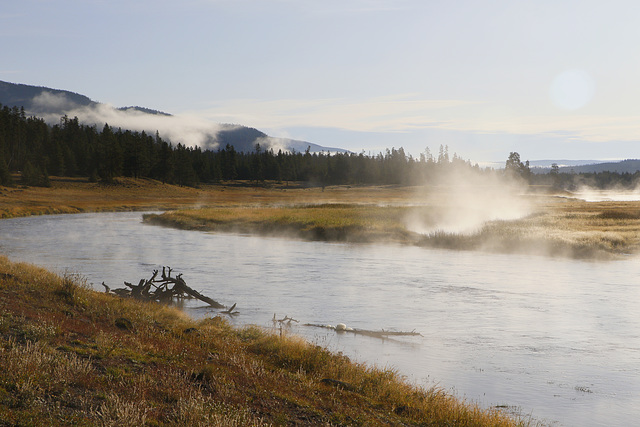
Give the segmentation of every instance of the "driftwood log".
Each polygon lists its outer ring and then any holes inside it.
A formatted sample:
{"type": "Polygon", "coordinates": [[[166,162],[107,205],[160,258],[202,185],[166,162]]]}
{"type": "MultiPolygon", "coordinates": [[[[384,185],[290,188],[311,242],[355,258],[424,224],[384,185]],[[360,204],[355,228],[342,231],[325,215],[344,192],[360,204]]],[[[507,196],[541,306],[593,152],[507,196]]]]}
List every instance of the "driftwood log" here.
{"type": "Polygon", "coordinates": [[[381,338],[386,338],[392,336],[423,336],[419,332],[413,331],[386,331],[383,329],[379,331],[373,330],[368,330],[355,328],[351,328],[342,323],[337,324],[336,326],[319,324],[313,324],[307,323],[302,326],[318,327],[321,328],[330,329],[335,331],[339,333],[349,333],[358,334],[381,338]]]}
{"type": "Polygon", "coordinates": [[[103,282],[102,284],[105,288],[105,292],[114,294],[123,297],[132,297],[141,300],[163,302],[167,303],[177,299],[194,298],[204,302],[214,308],[225,308],[225,306],[189,287],[186,283],[181,274],[172,277],[172,269],[168,267],[162,267],[162,273],[158,278],[159,270],[154,270],[150,279],[141,279],[136,286],[128,282],[124,282],[125,288],[112,289],[103,282]]]}

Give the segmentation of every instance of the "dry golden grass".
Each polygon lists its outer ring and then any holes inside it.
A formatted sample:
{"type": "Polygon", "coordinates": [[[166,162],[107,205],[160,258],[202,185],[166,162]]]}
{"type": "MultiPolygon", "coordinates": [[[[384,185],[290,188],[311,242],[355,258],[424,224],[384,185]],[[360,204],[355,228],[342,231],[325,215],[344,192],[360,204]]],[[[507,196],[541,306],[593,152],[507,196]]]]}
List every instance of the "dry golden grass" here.
{"type": "Polygon", "coordinates": [[[170,208],[192,205],[198,202],[202,196],[201,192],[195,189],[164,185],[156,181],[148,180],[120,179],[113,185],[108,185],[87,182],[86,179],[62,178],[53,177],[51,188],[33,187],[0,187],[0,217],[5,218],[9,217],[61,213],[72,213],[98,211],[137,210],[146,210],[170,208]]]}
{"type": "Polygon", "coordinates": [[[327,187],[324,191],[319,187],[307,188],[273,183],[262,186],[250,186],[242,182],[233,182],[216,185],[204,185],[199,188],[181,187],[147,179],[117,178],[114,184],[91,183],[82,178],[62,178],[52,177],[50,188],[32,187],[0,187],[0,218],[45,214],[108,211],[130,211],[175,209],[181,207],[208,206],[241,206],[270,204],[341,203],[345,202],[376,203],[380,200],[402,203],[411,193],[411,188],[390,186],[382,187],[327,187]]]}
{"type": "Polygon", "coordinates": [[[437,205],[423,206],[412,206],[409,198],[405,200],[405,206],[390,205],[386,199],[378,199],[378,205],[365,204],[281,205],[238,206],[221,208],[184,209],[145,217],[148,222],[189,229],[289,235],[306,239],[363,242],[389,241],[459,250],[481,250],[508,253],[521,253],[591,259],[603,259],[640,252],[640,202],[606,202],[588,203],[579,200],[546,196],[530,196],[534,213],[520,219],[488,221],[475,231],[456,233],[435,230],[425,235],[409,231],[407,218],[421,218],[428,223],[436,224],[440,209],[437,205]]]}
{"type": "Polygon", "coordinates": [[[145,304],[91,291],[74,277],[59,277],[29,265],[12,263],[0,256],[0,418],[5,425],[96,425],[109,426],[176,425],[180,426],[343,425],[418,425],[497,426],[526,425],[495,410],[482,410],[475,405],[462,402],[438,389],[424,390],[407,384],[394,371],[369,368],[297,338],[271,334],[255,327],[235,329],[221,318],[209,318],[198,322],[188,319],[177,310],[154,304],[145,304]]]}
{"type": "Polygon", "coordinates": [[[189,229],[197,229],[213,231],[234,231],[264,234],[285,234],[295,237],[318,240],[365,242],[397,240],[407,238],[409,234],[402,220],[406,210],[404,207],[384,207],[372,205],[336,204],[327,204],[319,205],[312,205],[244,207],[208,208],[171,211],[161,215],[149,215],[144,218],[149,222],[189,229]]]}
{"type": "Polygon", "coordinates": [[[586,202],[575,199],[552,197],[538,199],[535,212],[524,218],[511,221],[497,221],[488,223],[478,232],[468,237],[460,236],[459,241],[466,239],[473,240],[473,247],[504,252],[512,251],[536,254],[592,259],[605,259],[625,255],[640,253],[640,202],[586,202]]]}

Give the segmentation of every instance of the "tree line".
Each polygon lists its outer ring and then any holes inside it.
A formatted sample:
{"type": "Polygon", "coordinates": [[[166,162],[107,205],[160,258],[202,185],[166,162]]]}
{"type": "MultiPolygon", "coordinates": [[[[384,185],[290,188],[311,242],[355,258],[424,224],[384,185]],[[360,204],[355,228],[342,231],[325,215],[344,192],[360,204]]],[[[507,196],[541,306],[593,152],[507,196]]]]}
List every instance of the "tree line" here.
{"type": "Polygon", "coordinates": [[[240,152],[230,145],[214,150],[203,150],[199,147],[188,147],[180,143],[174,145],[156,134],[112,128],[107,123],[100,130],[96,126],[80,124],[78,118],[61,117],[59,124],[50,125],[40,118],[27,116],[23,108],[3,106],[0,110],[0,185],[11,184],[12,174],[20,172],[23,185],[48,185],[49,176],[87,177],[93,181],[111,182],[119,176],[156,179],[162,182],[188,186],[230,180],[294,182],[301,181],[316,185],[359,184],[415,184],[431,179],[445,168],[458,167],[480,169],[464,161],[455,154],[450,158],[447,147],[441,146],[437,158],[427,150],[417,158],[407,155],[403,148],[387,150],[376,155],[349,153],[311,153],[308,149],[304,152],[275,151],[256,145],[252,152],[240,152]]]}
{"type": "Polygon", "coordinates": [[[609,171],[595,172],[561,172],[559,167],[555,162],[551,167],[548,173],[536,173],[532,172],[528,161],[522,162],[520,158],[520,154],[516,152],[511,152],[506,162],[504,171],[505,175],[518,178],[531,185],[545,186],[560,190],[574,191],[584,187],[588,187],[600,189],[610,189],[614,188],[627,189],[636,189],[640,183],[640,171],[631,172],[613,172],[609,171]]]}

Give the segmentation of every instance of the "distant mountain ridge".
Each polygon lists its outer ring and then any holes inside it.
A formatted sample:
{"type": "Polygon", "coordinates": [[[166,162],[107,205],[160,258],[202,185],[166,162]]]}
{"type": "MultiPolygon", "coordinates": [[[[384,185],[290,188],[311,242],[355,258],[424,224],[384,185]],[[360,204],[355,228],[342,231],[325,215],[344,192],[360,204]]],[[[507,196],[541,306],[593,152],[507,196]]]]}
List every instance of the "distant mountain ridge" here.
{"type": "Polygon", "coordinates": [[[167,113],[157,110],[147,108],[138,106],[130,106],[126,107],[122,107],[118,108],[118,110],[123,111],[136,111],[148,114],[158,115],[171,116],[171,114],[167,113]]]}
{"type": "Polygon", "coordinates": [[[571,167],[585,165],[591,165],[595,164],[604,163],[604,161],[596,160],[577,160],[560,159],[556,160],[534,160],[530,161],[530,167],[534,168],[548,168],[550,169],[553,164],[557,164],[560,167],[571,167]]]}
{"type": "Polygon", "coordinates": [[[634,173],[640,170],[640,160],[636,159],[628,159],[617,162],[604,162],[593,164],[560,167],[558,171],[568,173],[574,172],[577,173],[598,173],[603,172],[626,173],[634,173]]]}
{"type": "Polygon", "coordinates": [[[532,173],[548,173],[551,169],[550,165],[555,163],[559,166],[558,171],[561,173],[599,173],[603,172],[622,173],[634,173],[640,170],[640,160],[636,159],[626,159],[626,160],[611,162],[613,161],[581,160],[568,161],[566,160],[546,160],[530,162],[532,173]],[[536,166],[536,163],[545,165],[543,166],[536,166]]]}
{"type": "MultiPolygon", "coordinates": [[[[71,91],[0,81],[0,104],[9,107],[24,107],[26,114],[46,118],[51,122],[55,122],[65,115],[73,116],[75,111],[89,111],[91,119],[88,123],[79,116],[80,121],[90,124],[108,123],[113,126],[113,110],[125,114],[136,114],[131,119],[142,117],[152,117],[157,119],[177,117],[168,113],[153,109],[137,106],[132,106],[116,108],[94,101],[88,97],[71,91]]],[[[211,123],[211,128],[216,127],[216,131],[210,130],[196,129],[202,135],[200,147],[204,149],[219,147],[223,148],[227,145],[233,146],[236,151],[249,152],[255,150],[256,144],[260,144],[262,149],[282,149],[292,151],[302,152],[308,149],[312,152],[349,152],[340,148],[326,147],[305,141],[274,137],[256,129],[242,125],[220,124],[211,123]]],[[[179,135],[172,136],[162,135],[174,143],[184,142],[179,135]]],[[[140,129],[154,134],[158,129],[154,129],[152,125],[147,125],[145,129],[140,129]]],[[[193,129],[185,129],[185,133],[193,133],[193,129]]],[[[126,124],[121,126],[127,128],[126,124]]]]}

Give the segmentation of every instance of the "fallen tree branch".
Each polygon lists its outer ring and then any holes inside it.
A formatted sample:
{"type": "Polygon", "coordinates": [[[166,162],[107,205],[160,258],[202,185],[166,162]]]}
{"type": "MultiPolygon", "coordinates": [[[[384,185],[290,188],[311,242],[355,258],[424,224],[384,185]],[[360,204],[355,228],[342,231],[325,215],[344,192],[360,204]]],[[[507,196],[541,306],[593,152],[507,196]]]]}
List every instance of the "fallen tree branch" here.
{"type": "MultiPolygon", "coordinates": [[[[102,284],[105,288],[105,292],[115,294],[122,297],[131,297],[145,301],[169,302],[175,299],[193,298],[204,302],[214,308],[225,308],[225,306],[189,287],[186,283],[181,274],[174,277],[171,274],[173,270],[169,267],[163,267],[161,277],[158,279],[159,270],[154,270],[150,279],[141,279],[137,285],[124,281],[125,288],[112,289],[103,282],[102,284]]],[[[238,314],[236,312],[228,314],[238,314]]]]}

